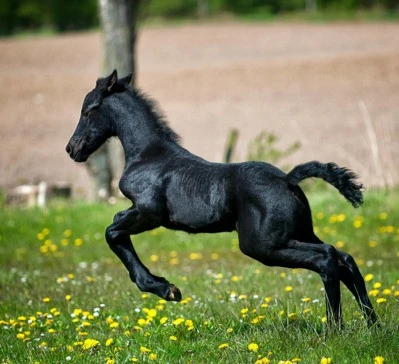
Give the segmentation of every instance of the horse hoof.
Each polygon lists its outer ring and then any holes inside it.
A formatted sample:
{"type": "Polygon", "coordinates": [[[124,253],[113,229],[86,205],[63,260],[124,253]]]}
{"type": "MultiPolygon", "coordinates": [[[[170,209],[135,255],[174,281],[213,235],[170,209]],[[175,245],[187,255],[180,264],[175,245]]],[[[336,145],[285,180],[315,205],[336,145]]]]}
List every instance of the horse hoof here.
{"type": "Polygon", "coordinates": [[[175,286],[171,284],[168,295],[168,300],[170,301],[174,301],[178,302],[181,301],[182,297],[180,290],[175,286]]]}

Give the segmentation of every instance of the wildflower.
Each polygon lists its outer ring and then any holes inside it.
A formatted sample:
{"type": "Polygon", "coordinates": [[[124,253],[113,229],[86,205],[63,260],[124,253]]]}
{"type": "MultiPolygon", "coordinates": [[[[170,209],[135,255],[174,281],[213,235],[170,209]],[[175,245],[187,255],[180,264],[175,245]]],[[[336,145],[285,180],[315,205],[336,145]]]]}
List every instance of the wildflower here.
{"type": "Polygon", "coordinates": [[[240,276],[232,276],[231,279],[232,282],[236,282],[241,280],[243,278],[240,276]]]}
{"type": "Polygon", "coordinates": [[[182,318],[178,318],[173,321],[172,322],[173,325],[177,326],[181,324],[183,321],[184,323],[184,319],[182,318]]]}
{"type": "Polygon", "coordinates": [[[198,260],[202,259],[203,255],[200,253],[190,253],[189,258],[192,260],[198,260]]]}
{"type": "Polygon", "coordinates": [[[145,354],[146,353],[150,353],[151,351],[151,350],[143,346],[140,347],[140,352],[145,354]]]}
{"type": "Polygon", "coordinates": [[[156,360],[157,356],[155,353],[151,353],[149,356],[149,359],[152,360],[156,360]]]}
{"type": "Polygon", "coordinates": [[[98,341],[94,339],[86,339],[83,344],[82,349],[84,350],[88,350],[94,348],[99,345],[99,341],[98,341]]]}
{"type": "Polygon", "coordinates": [[[391,295],[392,294],[392,290],[390,289],[384,289],[382,293],[384,295],[391,295]]]}
{"type": "Polygon", "coordinates": [[[385,303],[387,300],[384,298],[378,298],[376,301],[378,304],[385,303]]]}
{"type": "Polygon", "coordinates": [[[345,243],[342,241],[337,241],[336,244],[335,244],[338,249],[339,247],[339,249],[344,247],[345,243]]]}
{"type": "Polygon", "coordinates": [[[71,295],[67,294],[65,297],[66,300],[69,301],[71,300],[71,295]]]}
{"type": "Polygon", "coordinates": [[[369,241],[369,247],[373,248],[377,246],[377,242],[372,240],[373,241],[369,241]]]}
{"type": "Polygon", "coordinates": [[[271,363],[269,359],[266,357],[259,359],[254,363],[257,364],[269,364],[271,363]]]}
{"type": "Polygon", "coordinates": [[[105,346],[107,347],[113,344],[114,342],[113,338],[110,338],[106,340],[105,346]]]}
{"type": "Polygon", "coordinates": [[[253,352],[257,352],[259,348],[258,344],[254,343],[250,343],[248,346],[248,350],[253,352]]]}
{"type": "Polygon", "coordinates": [[[172,341],[177,341],[177,337],[173,335],[168,338],[172,341]]]}
{"type": "Polygon", "coordinates": [[[219,344],[218,349],[222,350],[225,349],[226,349],[230,346],[226,343],[224,343],[220,345],[219,344]]]}
{"type": "Polygon", "coordinates": [[[110,358],[107,358],[106,360],[106,364],[115,364],[115,360],[110,358]]]}
{"type": "Polygon", "coordinates": [[[374,364],[383,364],[385,360],[382,356],[376,356],[374,359],[374,364]]]}
{"type": "Polygon", "coordinates": [[[154,254],[150,256],[150,260],[153,262],[157,262],[159,259],[160,258],[156,255],[154,254]]]}
{"type": "Polygon", "coordinates": [[[366,282],[370,281],[374,278],[373,274],[367,274],[364,278],[364,279],[366,282]]]}
{"type": "Polygon", "coordinates": [[[79,238],[76,238],[74,241],[74,245],[77,247],[81,246],[83,243],[83,239],[79,238]]]}
{"type": "Polygon", "coordinates": [[[44,297],[42,300],[42,302],[46,303],[50,302],[50,298],[48,297],[44,297]]]}
{"type": "Polygon", "coordinates": [[[285,289],[286,292],[291,292],[293,289],[293,287],[291,286],[286,286],[285,289]]]}
{"type": "Polygon", "coordinates": [[[155,309],[150,309],[149,311],[148,309],[147,315],[148,317],[153,318],[156,316],[157,312],[155,309]]]}
{"type": "Polygon", "coordinates": [[[373,286],[374,289],[378,289],[383,285],[379,282],[376,282],[373,286]]]}
{"type": "Polygon", "coordinates": [[[379,290],[378,289],[374,289],[370,291],[369,290],[369,295],[373,297],[375,297],[379,294],[379,290]]]}
{"type": "Polygon", "coordinates": [[[305,297],[300,300],[303,302],[307,302],[311,301],[311,298],[307,297],[305,297]]]}
{"type": "Polygon", "coordinates": [[[118,322],[113,322],[109,325],[111,329],[112,328],[116,328],[120,325],[119,324],[118,322]]]}
{"type": "Polygon", "coordinates": [[[229,333],[233,332],[233,328],[229,328],[225,331],[228,333],[229,333]]]}
{"type": "Polygon", "coordinates": [[[321,361],[320,359],[320,364],[330,364],[332,363],[332,359],[330,358],[322,357],[321,361]]]}
{"type": "Polygon", "coordinates": [[[165,324],[167,322],[168,318],[166,317],[162,317],[160,320],[160,324],[165,324]]]}

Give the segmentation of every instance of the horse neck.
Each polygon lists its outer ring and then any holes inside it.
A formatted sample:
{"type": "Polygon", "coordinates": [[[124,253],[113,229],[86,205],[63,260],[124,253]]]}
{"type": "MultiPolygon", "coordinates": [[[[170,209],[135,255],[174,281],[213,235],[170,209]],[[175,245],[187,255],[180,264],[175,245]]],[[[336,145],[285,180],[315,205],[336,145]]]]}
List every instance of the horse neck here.
{"type": "Polygon", "coordinates": [[[150,112],[147,106],[143,101],[132,96],[131,92],[127,93],[123,93],[118,96],[118,102],[115,102],[114,115],[114,123],[116,136],[120,139],[124,150],[126,160],[135,159],[140,156],[144,150],[146,150],[153,144],[158,144],[161,140],[165,140],[164,136],[157,129],[157,124],[156,115],[150,112]]]}

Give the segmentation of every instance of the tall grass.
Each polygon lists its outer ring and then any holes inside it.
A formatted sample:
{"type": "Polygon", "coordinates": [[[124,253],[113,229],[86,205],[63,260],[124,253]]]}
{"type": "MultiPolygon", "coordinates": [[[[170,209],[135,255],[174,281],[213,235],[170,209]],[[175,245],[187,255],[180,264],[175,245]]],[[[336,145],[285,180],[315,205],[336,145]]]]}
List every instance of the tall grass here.
{"type": "Polygon", "coordinates": [[[308,271],[266,267],[240,254],[236,234],[193,235],[159,229],[145,233],[133,238],[136,249],[144,262],[154,274],[162,275],[182,289],[183,299],[180,303],[168,303],[152,295],[141,293],[130,281],[127,273],[104,241],[104,229],[112,220],[113,214],[124,207],[81,203],[58,203],[45,210],[0,209],[0,363],[128,363],[133,362],[190,363],[356,363],[399,362],[399,305],[399,272],[398,268],[399,242],[399,199],[397,193],[367,192],[364,207],[355,210],[333,191],[308,193],[313,210],[315,228],[322,239],[349,252],[354,256],[366,278],[372,301],[381,320],[381,328],[368,329],[352,296],[343,287],[343,310],[346,326],[339,332],[329,331],[325,322],[324,296],[320,277],[308,271]]]}

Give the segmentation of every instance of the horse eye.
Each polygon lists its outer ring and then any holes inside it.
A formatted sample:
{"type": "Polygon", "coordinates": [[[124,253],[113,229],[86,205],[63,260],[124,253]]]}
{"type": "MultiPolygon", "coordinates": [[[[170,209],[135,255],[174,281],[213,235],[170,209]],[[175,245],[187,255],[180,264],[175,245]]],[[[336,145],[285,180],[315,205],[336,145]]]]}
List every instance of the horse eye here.
{"type": "Polygon", "coordinates": [[[84,110],[86,111],[82,111],[82,115],[85,117],[89,117],[91,115],[92,111],[93,110],[84,110]]]}

